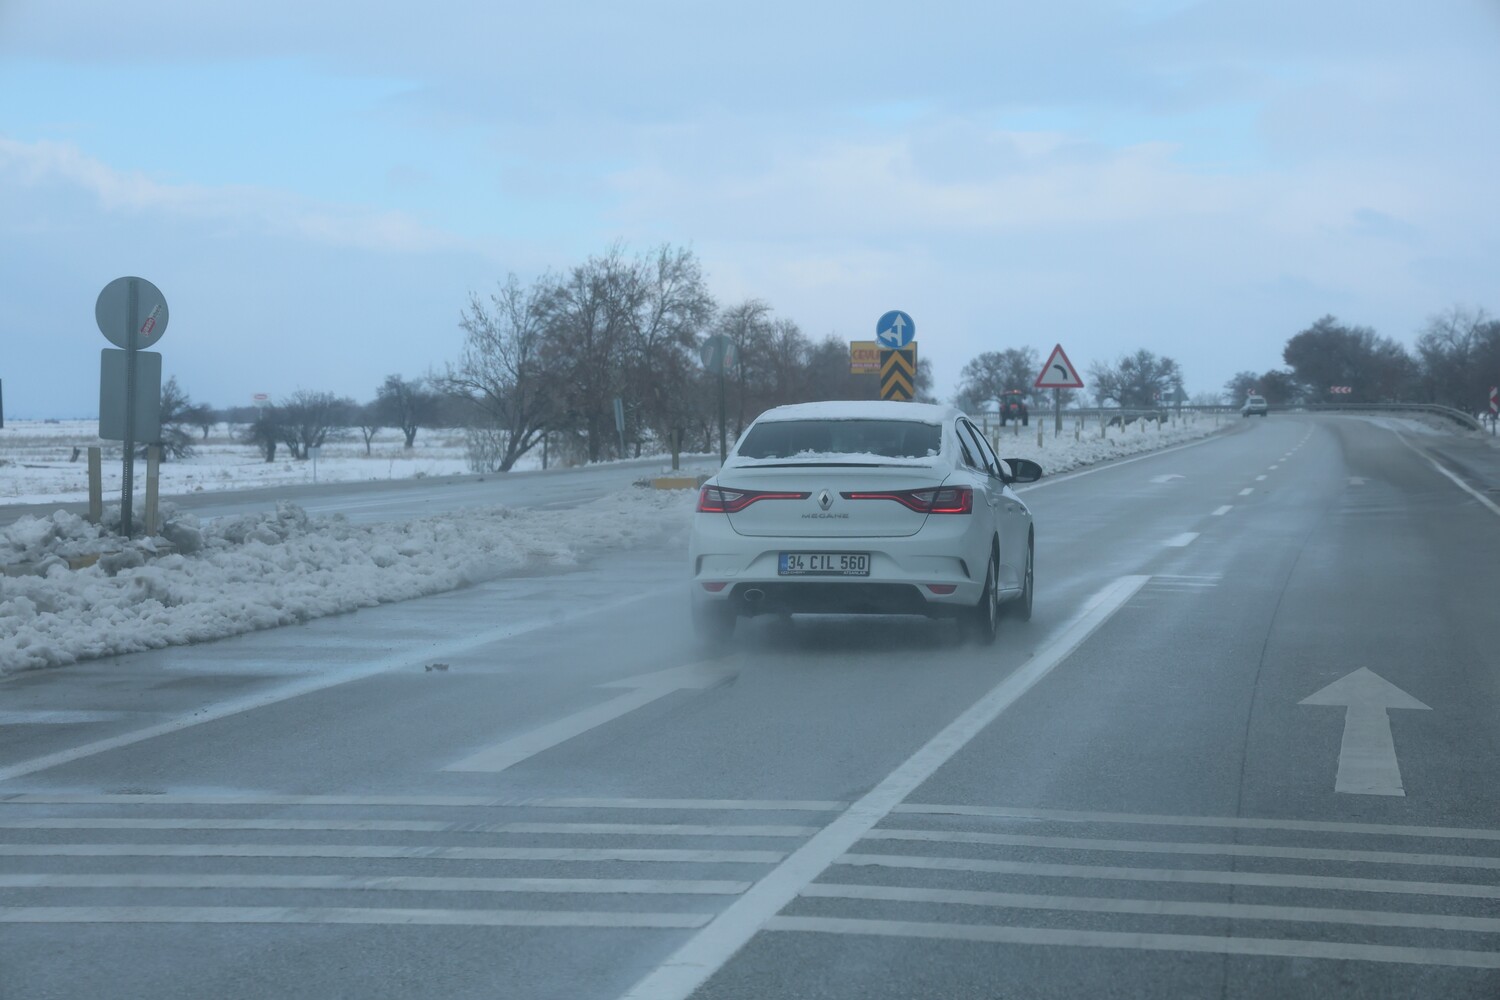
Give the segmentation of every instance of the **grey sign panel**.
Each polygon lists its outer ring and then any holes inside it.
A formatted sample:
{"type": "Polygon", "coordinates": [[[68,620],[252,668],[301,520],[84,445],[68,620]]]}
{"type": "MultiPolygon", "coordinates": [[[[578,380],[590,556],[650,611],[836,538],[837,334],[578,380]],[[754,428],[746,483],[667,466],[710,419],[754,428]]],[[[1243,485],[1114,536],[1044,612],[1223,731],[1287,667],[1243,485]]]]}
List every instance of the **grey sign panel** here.
{"type": "Polygon", "coordinates": [[[136,349],[145,349],[154,345],[164,334],[168,320],[167,304],[160,290],[148,280],[136,277],[120,277],[106,285],[96,300],[96,321],[101,331],[110,342],[121,348],[129,348],[129,332],[133,327],[136,332],[136,349]],[[131,311],[132,286],[135,294],[134,315],[131,311]]]}
{"type": "MultiPolygon", "coordinates": [[[[99,438],[122,441],[125,437],[127,369],[127,350],[104,349],[101,354],[100,405],[99,438]]],[[[136,351],[136,394],[134,438],[136,442],[146,444],[159,442],[161,436],[160,411],[162,356],[157,352],[136,351]]]]}

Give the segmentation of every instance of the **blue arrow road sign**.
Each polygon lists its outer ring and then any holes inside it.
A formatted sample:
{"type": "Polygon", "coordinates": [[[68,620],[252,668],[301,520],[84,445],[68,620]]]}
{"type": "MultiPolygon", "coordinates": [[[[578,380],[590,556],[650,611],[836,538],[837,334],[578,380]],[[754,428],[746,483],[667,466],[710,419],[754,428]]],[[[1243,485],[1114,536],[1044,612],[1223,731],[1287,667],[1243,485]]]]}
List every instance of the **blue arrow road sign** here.
{"type": "Polygon", "coordinates": [[[897,349],[907,346],[915,337],[915,324],[909,315],[899,310],[892,310],[881,316],[877,323],[877,340],[882,348],[897,349]]]}

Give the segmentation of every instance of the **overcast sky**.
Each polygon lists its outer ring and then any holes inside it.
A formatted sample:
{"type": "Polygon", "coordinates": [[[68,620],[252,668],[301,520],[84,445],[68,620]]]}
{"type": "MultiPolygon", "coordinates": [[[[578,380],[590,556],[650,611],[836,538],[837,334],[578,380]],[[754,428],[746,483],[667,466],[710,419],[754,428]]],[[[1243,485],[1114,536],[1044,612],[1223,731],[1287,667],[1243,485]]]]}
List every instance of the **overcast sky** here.
{"type": "Polygon", "coordinates": [[[0,0],[0,369],[8,417],[93,416],[97,411],[96,293],[112,277],[134,273],[156,282],[171,304],[171,326],[157,349],[195,399],[222,406],[310,387],[368,399],[386,373],[420,374],[457,355],[465,299],[513,271],[525,278],[578,261],[619,238],[641,249],[664,240],[694,248],[721,303],[759,296],[815,338],[869,339],[882,311],[907,310],[946,399],[965,360],[987,349],[1061,342],[1079,368],[1141,346],[1179,359],[1190,392],[1217,391],[1235,371],[1277,366],[1285,339],[1327,312],[1409,343],[1429,316],[1454,304],[1500,309],[1500,0],[1314,0],[907,3],[570,3],[137,0],[0,0]]]}

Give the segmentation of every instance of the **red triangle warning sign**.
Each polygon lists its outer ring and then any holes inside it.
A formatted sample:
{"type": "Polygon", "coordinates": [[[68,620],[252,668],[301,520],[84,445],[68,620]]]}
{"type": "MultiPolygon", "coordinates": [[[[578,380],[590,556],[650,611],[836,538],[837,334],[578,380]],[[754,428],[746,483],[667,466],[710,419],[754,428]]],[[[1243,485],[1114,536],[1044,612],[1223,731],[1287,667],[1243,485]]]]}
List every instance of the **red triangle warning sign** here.
{"type": "Polygon", "coordinates": [[[1084,384],[1059,343],[1054,349],[1034,383],[1035,388],[1075,389],[1083,388],[1084,384]]]}

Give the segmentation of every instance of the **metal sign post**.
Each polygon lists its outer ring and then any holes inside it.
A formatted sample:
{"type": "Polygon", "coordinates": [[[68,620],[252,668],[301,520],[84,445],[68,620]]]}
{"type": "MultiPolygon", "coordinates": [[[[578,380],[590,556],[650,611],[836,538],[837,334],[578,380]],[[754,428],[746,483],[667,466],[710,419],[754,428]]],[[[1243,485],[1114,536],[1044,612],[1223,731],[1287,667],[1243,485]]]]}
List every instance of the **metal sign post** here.
{"type": "MultiPolygon", "coordinates": [[[[106,338],[125,351],[125,395],[124,399],[121,533],[127,538],[132,535],[134,449],[136,442],[138,359],[139,352],[155,344],[164,333],[168,320],[167,304],[159,289],[147,280],[131,276],[118,278],[106,285],[96,300],[96,322],[106,338]]],[[[159,383],[154,392],[159,396],[159,383]]]]}
{"type": "Polygon", "coordinates": [[[727,439],[726,372],[736,361],[736,349],[734,343],[725,335],[715,335],[707,338],[700,349],[700,356],[706,370],[718,374],[719,440],[719,447],[721,466],[727,457],[727,439]]]}

